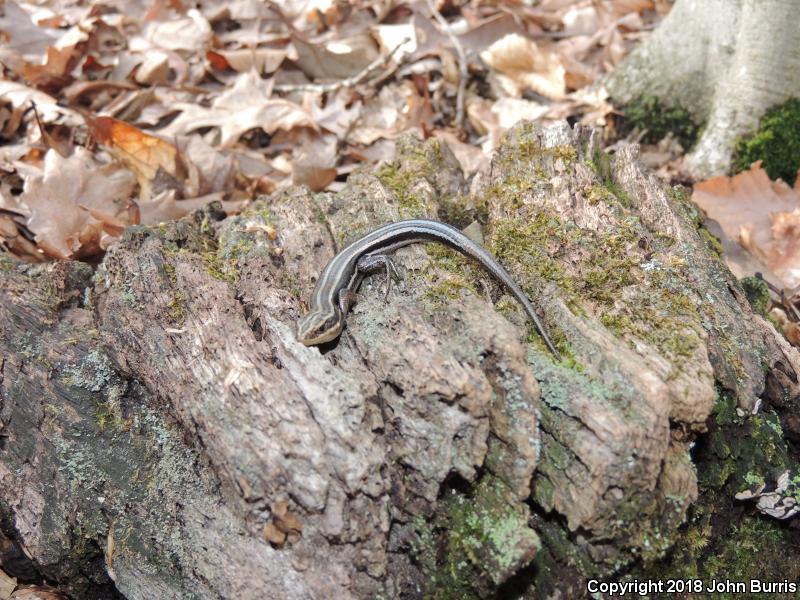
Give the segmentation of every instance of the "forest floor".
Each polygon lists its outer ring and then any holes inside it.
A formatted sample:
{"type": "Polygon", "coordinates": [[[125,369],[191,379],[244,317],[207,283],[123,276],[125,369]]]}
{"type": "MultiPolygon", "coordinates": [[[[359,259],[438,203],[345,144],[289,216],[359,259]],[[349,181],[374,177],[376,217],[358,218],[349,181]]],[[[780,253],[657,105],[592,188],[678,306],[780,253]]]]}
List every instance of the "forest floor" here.
{"type": "MultiPolygon", "coordinates": [[[[709,218],[710,239],[755,301],[757,311],[778,326],[792,344],[800,345],[800,268],[800,197],[797,189],[757,163],[742,163],[740,173],[696,183],[683,167],[683,158],[699,130],[679,109],[658,106],[646,99],[626,107],[613,106],[601,82],[670,13],[671,0],[543,0],[532,6],[508,3],[365,0],[350,3],[321,0],[197,2],[190,5],[179,0],[120,0],[27,2],[6,0],[0,11],[0,249],[27,263],[73,258],[96,265],[129,226],[169,223],[218,200],[228,215],[241,214],[260,198],[302,184],[314,192],[341,192],[350,173],[392,161],[403,134],[438,140],[450,149],[469,183],[485,179],[505,134],[522,120],[544,125],[563,122],[597,128],[596,140],[609,155],[639,144],[638,160],[668,184],[693,188],[691,197],[709,218]]],[[[722,527],[710,507],[686,534],[685,547],[705,542],[722,527]]],[[[0,570],[0,600],[32,590],[44,598],[62,598],[57,592],[22,587],[0,570]]],[[[715,413],[710,440],[726,422],[715,413]]],[[[270,241],[276,235],[269,222],[259,225],[270,241]]],[[[0,557],[6,542],[0,534],[0,557]]]]}

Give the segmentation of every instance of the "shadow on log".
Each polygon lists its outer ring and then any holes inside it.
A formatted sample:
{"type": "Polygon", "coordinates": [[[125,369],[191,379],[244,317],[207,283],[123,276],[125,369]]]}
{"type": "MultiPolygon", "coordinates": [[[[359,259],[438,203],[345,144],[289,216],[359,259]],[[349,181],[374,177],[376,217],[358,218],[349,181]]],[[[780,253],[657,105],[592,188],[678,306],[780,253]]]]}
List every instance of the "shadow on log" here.
{"type": "Polygon", "coordinates": [[[467,183],[444,145],[405,139],[396,160],[370,173],[355,173],[339,195],[291,189],[227,220],[214,208],[156,228],[132,227],[95,270],[82,263],[18,264],[2,257],[0,368],[0,517],[8,554],[2,568],[27,581],[57,584],[74,598],[435,598],[581,596],[587,579],[664,566],[675,540],[685,544],[686,520],[753,508],[732,498],[760,468],[763,482],[773,477],[771,460],[791,471],[795,455],[781,433],[797,396],[798,356],[750,306],[685,198],[642,170],[631,147],[609,157],[600,150],[590,130],[521,126],[511,132],[487,175],[467,183]],[[342,244],[383,223],[407,217],[437,218],[461,227],[480,221],[485,245],[534,299],[564,358],[555,363],[515,302],[476,265],[437,246],[413,246],[397,252],[406,282],[384,302],[381,276],[366,279],[341,339],[322,348],[306,348],[295,340],[294,325],[321,269],[342,244]],[[757,436],[715,455],[709,441],[739,439],[741,430],[781,432],[766,441],[757,436]],[[689,451],[703,448],[700,483],[689,451]],[[758,454],[761,444],[783,451],[758,454]]]}

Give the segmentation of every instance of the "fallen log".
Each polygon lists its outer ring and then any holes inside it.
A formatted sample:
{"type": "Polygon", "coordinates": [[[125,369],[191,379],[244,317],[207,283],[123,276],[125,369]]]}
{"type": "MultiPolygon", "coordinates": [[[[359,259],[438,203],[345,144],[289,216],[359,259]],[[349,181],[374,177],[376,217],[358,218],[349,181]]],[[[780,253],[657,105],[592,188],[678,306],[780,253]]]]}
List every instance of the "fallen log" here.
{"type": "MultiPolygon", "coordinates": [[[[704,501],[694,461],[728,470],[712,483],[716,505],[734,506],[733,488],[747,487],[736,466],[753,452],[691,455],[697,442],[744,427],[779,430],[797,393],[798,354],[750,306],[690,204],[638,165],[635,147],[603,154],[591,130],[525,126],[512,130],[488,173],[468,183],[444,144],[405,139],[394,162],[352,176],[339,194],[316,194],[294,187],[229,218],[213,207],[178,222],[129,229],[96,269],[77,261],[29,265],[0,257],[0,524],[10,553],[0,566],[25,581],[56,584],[73,598],[343,598],[500,597],[512,591],[530,597],[585,593],[585,582],[658,563],[681,538],[681,526],[704,501]],[[555,361],[511,297],[475,264],[440,247],[416,245],[397,252],[406,281],[384,301],[382,275],[366,279],[341,339],[316,349],[297,343],[293,327],[321,269],[342,245],[381,224],[407,217],[437,218],[463,228],[479,222],[484,244],[528,292],[564,358],[555,361]],[[723,423],[720,406],[735,415],[723,423]]],[[[768,479],[772,454],[760,461],[768,479]]]]}

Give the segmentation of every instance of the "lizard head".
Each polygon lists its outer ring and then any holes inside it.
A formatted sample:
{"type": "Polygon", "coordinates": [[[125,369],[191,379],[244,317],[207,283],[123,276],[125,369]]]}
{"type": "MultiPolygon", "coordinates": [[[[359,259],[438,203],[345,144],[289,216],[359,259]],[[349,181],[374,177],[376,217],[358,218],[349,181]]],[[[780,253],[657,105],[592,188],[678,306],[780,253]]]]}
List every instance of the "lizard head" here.
{"type": "Polygon", "coordinates": [[[341,313],[337,308],[332,312],[327,312],[311,311],[299,319],[297,335],[298,340],[307,346],[315,345],[330,341],[338,337],[341,333],[344,323],[341,313]]]}

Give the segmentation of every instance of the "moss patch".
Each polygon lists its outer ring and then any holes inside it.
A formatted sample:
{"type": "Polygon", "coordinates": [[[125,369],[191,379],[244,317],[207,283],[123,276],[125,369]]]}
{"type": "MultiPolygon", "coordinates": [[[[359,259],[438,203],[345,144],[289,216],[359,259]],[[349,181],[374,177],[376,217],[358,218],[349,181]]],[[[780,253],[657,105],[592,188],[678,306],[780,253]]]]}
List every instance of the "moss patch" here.
{"type": "MultiPolygon", "coordinates": [[[[778,474],[787,469],[797,473],[797,465],[789,452],[776,414],[772,412],[743,417],[737,413],[735,398],[720,390],[707,435],[697,442],[696,457],[700,498],[690,509],[688,523],[680,529],[676,544],[665,560],[643,565],[631,575],[640,578],[699,578],[709,583],[712,579],[722,580],[747,581],[752,578],[764,581],[796,581],[800,575],[800,565],[796,560],[796,548],[800,540],[800,533],[785,524],[754,512],[752,502],[739,502],[734,499],[735,494],[752,486],[774,481],[778,474]]],[[[722,593],[714,598],[741,598],[742,594],[722,593]]]]}
{"type": "Polygon", "coordinates": [[[428,270],[424,275],[428,283],[423,297],[434,307],[440,307],[451,301],[460,299],[462,291],[467,290],[477,294],[477,287],[475,283],[481,275],[478,268],[474,262],[455,251],[438,244],[426,244],[426,248],[433,270],[428,270]],[[441,271],[446,272],[446,277],[441,277],[441,271]]]}
{"type": "Polygon", "coordinates": [[[797,172],[800,167],[800,99],[791,99],[783,104],[772,108],[762,117],[758,130],[752,135],[739,140],[734,155],[734,166],[737,171],[745,170],[755,161],[760,160],[771,179],[782,179],[790,185],[794,184],[797,172]]]}
{"type": "MultiPolygon", "coordinates": [[[[621,219],[618,225],[605,231],[582,229],[561,221],[554,213],[541,209],[531,220],[509,219],[499,222],[492,233],[490,247],[502,264],[509,265],[515,278],[525,285],[529,296],[536,298],[545,282],[554,282],[573,313],[584,314],[587,310],[598,315],[601,322],[619,337],[635,336],[650,343],[679,365],[692,355],[701,342],[699,304],[688,281],[690,275],[688,265],[672,254],[652,253],[650,260],[644,260],[638,245],[645,231],[634,217],[621,219]],[[550,254],[551,247],[570,249],[573,263],[569,268],[550,254]],[[625,289],[638,290],[635,295],[625,293],[625,289]]],[[[559,349],[569,353],[562,343],[559,349]]]]}
{"type": "Polygon", "coordinates": [[[539,546],[538,537],[529,527],[526,507],[513,502],[504,484],[498,479],[486,476],[474,489],[467,492],[451,489],[446,491],[436,516],[428,520],[419,516],[414,524],[416,535],[414,554],[425,572],[428,587],[425,591],[425,597],[440,600],[464,600],[478,597],[497,587],[504,579],[531,560],[539,546]]]}
{"type": "Polygon", "coordinates": [[[756,476],[773,481],[780,472],[787,469],[795,470],[785,443],[778,416],[771,411],[743,418],[736,413],[736,400],[722,392],[717,401],[712,417],[713,421],[704,448],[706,463],[698,472],[698,479],[701,485],[710,490],[723,489],[730,497],[749,487],[756,476]]]}
{"type": "Polygon", "coordinates": [[[426,180],[434,187],[439,167],[443,161],[441,142],[434,137],[423,144],[418,141],[403,138],[399,144],[397,154],[398,158],[382,166],[376,174],[379,179],[394,195],[398,202],[401,218],[425,217],[430,214],[427,200],[423,192],[418,189],[419,180],[426,180]]]}
{"type": "Polygon", "coordinates": [[[765,318],[769,318],[768,312],[769,298],[769,288],[766,282],[759,277],[744,277],[740,282],[745,292],[747,298],[754,312],[765,318]]]}
{"type": "Polygon", "coordinates": [[[688,111],[678,104],[671,106],[667,106],[658,98],[654,96],[643,96],[625,105],[625,116],[630,120],[632,124],[645,133],[642,139],[648,143],[655,143],[671,133],[677,138],[685,149],[690,148],[697,139],[700,128],[694,121],[688,111]]]}
{"type": "Polygon", "coordinates": [[[168,305],[168,313],[172,322],[179,326],[183,325],[185,320],[186,296],[181,292],[176,292],[173,296],[168,305]]]}

